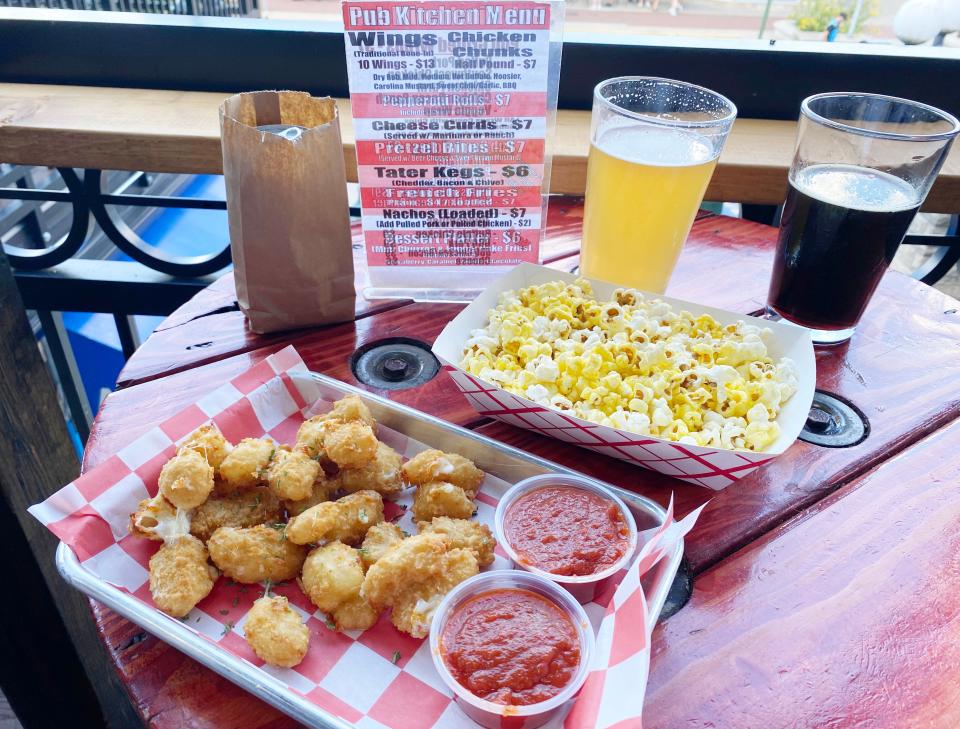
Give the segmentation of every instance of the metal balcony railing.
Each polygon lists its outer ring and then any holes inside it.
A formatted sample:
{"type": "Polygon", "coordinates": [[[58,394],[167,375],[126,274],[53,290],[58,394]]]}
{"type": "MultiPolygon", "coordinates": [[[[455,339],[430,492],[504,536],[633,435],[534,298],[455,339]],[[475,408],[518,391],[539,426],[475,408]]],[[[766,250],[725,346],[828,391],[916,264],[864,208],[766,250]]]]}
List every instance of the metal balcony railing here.
{"type": "Polygon", "coordinates": [[[130,357],[139,340],[130,317],[137,315],[166,316],[209,284],[230,262],[229,246],[205,255],[173,256],[149,244],[138,235],[161,211],[171,208],[210,210],[225,210],[224,200],[177,196],[195,177],[191,175],[103,172],[96,170],[54,169],[0,164],[0,244],[14,269],[17,284],[47,361],[52,365],[66,416],[83,443],[98,403],[86,395],[62,312],[86,312],[112,315],[124,358],[130,357]]]}
{"type": "Polygon", "coordinates": [[[0,7],[11,7],[128,12],[175,15],[229,17],[260,17],[258,0],[0,0],[0,7]]]}

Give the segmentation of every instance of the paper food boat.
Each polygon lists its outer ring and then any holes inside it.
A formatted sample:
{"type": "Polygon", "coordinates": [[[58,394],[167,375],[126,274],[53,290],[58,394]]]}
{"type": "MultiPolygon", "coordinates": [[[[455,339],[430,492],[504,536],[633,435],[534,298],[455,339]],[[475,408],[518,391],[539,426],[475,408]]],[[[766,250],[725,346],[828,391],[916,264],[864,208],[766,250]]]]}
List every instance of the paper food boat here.
{"type": "MultiPolygon", "coordinates": [[[[709,314],[722,325],[741,320],[771,329],[773,334],[767,345],[772,359],[787,357],[794,361],[799,388],[782,409],[777,419],[781,434],[768,450],[761,452],[734,450],[683,444],[596,424],[536,403],[469,374],[460,368],[463,347],[472,330],[485,327],[489,310],[496,306],[500,293],[557,280],[574,282],[576,275],[532,264],[522,264],[513,269],[480,295],[443,329],[432,349],[456,384],[479,414],[571,443],[668,475],[715,490],[722,489],[784,452],[797,438],[803,427],[812,403],[815,386],[815,359],[809,331],[792,325],[759,319],[660,295],[651,295],[666,301],[677,311],[686,310],[694,315],[709,314]]],[[[598,298],[611,298],[617,285],[589,279],[598,298]]]]}

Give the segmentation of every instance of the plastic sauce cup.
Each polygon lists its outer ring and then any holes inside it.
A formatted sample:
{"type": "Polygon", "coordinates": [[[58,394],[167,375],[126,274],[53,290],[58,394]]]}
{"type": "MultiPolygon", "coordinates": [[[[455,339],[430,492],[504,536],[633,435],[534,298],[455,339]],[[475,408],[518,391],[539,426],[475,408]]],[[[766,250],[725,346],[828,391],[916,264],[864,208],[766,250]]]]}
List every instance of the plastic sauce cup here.
{"type": "Polygon", "coordinates": [[[429,638],[431,653],[435,667],[441,679],[454,695],[454,700],[467,716],[482,726],[491,729],[519,728],[530,729],[542,726],[564,709],[566,703],[578,693],[586,680],[593,658],[595,643],[593,628],[583,608],[568,592],[549,580],[530,573],[514,570],[496,570],[477,575],[465,581],[452,590],[439,605],[432,621],[429,638]],[[544,597],[560,608],[569,618],[577,633],[580,646],[580,661],[576,672],[571,680],[558,694],[544,701],[527,705],[513,706],[491,702],[476,696],[454,679],[442,657],[440,641],[447,621],[460,605],[472,598],[487,592],[501,589],[516,589],[527,590],[544,597]]]}
{"type": "Polygon", "coordinates": [[[516,567],[559,584],[567,590],[581,603],[587,603],[599,598],[603,603],[621,578],[620,572],[627,567],[636,553],[638,538],[636,523],[632,513],[623,501],[610,490],[597,482],[585,477],[563,474],[543,474],[522,480],[509,489],[499,501],[495,515],[495,535],[498,542],[516,567]],[[617,506],[629,530],[627,547],[622,557],[610,566],[596,573],[580,576],[555,574],[521,561],[509,541],[505,528],[505,518],[511,506],[521,497],[537,489],[550,486],[571,487],[595,493],[617,506]]]}

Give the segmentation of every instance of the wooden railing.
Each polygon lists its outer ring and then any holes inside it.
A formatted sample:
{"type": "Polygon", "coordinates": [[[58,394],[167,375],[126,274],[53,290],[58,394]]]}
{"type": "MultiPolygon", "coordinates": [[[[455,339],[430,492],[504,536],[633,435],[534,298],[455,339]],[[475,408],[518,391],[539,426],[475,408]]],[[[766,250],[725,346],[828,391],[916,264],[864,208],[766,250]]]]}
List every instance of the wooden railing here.
{"type": "MultiPolygon", "coordinates": [[[[16,84],[0,84],[0,158],[3,162],[67,167],[189,173],[218,173],[222,171],[217,108],[227,94],[220,93],[16,84]]],[[[795,122],[752,119],[737,119],[706,194],[706,199],[776,206],[783,201],[797,131],[795,122]]],[[[564,194],[584,194],[590,113],[586,111],[560,110],[554,140],[551,192],[564,194]]],[[[960,210],[960,148],[954,148],[922,210],[952,214],[960,210]]],[[[338,100],[348,179],[357,180],[352,120],[348,100],[338,100]]]]}

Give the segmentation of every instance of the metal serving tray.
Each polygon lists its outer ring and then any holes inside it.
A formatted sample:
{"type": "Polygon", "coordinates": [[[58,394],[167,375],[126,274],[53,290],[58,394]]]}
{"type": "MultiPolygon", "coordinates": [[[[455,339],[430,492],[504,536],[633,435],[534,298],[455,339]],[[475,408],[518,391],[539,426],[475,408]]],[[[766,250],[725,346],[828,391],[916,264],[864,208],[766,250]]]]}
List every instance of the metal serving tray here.
{"type": "MultiPolygon", "coordinates": [[[[94,575],[82,566],[72,550],[61,542],[56,553],[56,564],[60,573],[69,584],[140,626],[145,630],[295,719],[309,726],[327,729],[348,729],[351,725],[291,691],[283,683],[256,667],[206,641],[180,622],[144,604],[94,575]]],[[[571,469],[527,453],[429,415],[316,373],[293,376],[311,377],[319,387],[322,399],[332,401],[351,394],[359,395],[368,406],[377,421],[431,447],[459,453],[471,459],[483,470],[510,483],[541,473],[577,473],[571,469]]],[[[657,620],[682,558],[683,544],[682,539],[667,558],[658,563],[643,580],[651,617],[657,620]]],[[[666,512],[652,500],[615,486],[605,484],[624,500],[635,516],[640,534],[661,524],[666,512]]]]}

